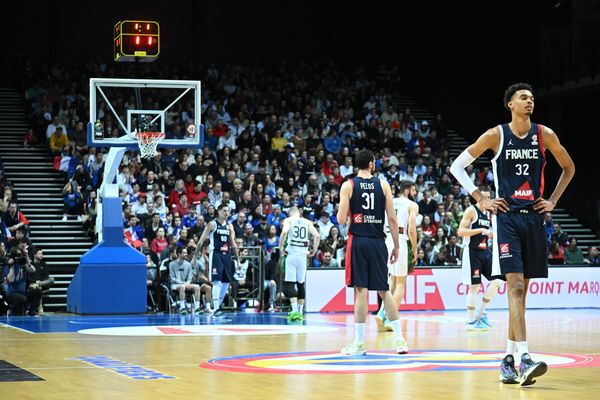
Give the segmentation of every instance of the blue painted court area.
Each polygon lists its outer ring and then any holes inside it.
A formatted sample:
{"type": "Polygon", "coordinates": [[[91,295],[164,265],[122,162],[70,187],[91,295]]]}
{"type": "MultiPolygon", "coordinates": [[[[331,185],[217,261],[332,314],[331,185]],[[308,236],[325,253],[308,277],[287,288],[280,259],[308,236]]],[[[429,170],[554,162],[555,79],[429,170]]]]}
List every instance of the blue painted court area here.
{"type": "MultiPolygon", "coordinates": [[[[288,325],[287,313],[251,313],[240,312],[236,313],[227,313],[222,317],[216,317],[204,314],[183,316],[175,314],[154,315],[156,314],[91,316],[62,314],[48,314],[38,317],[10,317],[4,316],[0,317],[0,323],[32,333],[64,333],[75,332],[85,329],[117,327],[156,326],[170,325],[175,326],[244,324],[253,325],[288,325]]],[[[309,324],[330,325],[332,324],[324,321],[314,321],[309,324]]],[[[295,321],[293,325],[299,325],[295,321]]]]}

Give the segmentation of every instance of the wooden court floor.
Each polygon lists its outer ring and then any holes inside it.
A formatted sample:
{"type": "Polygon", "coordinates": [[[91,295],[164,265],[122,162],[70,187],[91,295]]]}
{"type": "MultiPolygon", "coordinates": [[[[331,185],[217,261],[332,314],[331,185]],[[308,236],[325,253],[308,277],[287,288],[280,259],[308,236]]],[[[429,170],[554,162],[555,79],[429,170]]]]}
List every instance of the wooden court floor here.
{"type": "Polygon", "coordinates": [[[505,310],[491,310],[488,314],[494,325],[488,332],[465,332],[464,327],[464,312],[402,312],[403,328],[411,350],[406,356],[393,354],[393,333],[378,333],[373,316],[369,315],[366,339],[368,354],[362,357],[349,357],[335,354],[353,338],[352,314],[307,314],[304,324],[289,324],[284,313],[266,314],[237,313],[224,320],[203,316],[80,316],[65,314],[47,314],[39,318],[0,316],[0,399],[176,399],[191,398],[230,399],[342,399],[350,398],[439,399],[589,399],[600,399],[600,309],[576,309],[571,310],[528,310],[528,343],[535,359],[546,359],[550,366],[548,373],[533,386],[505,385],[498,382],[498,359],[504,355],[507,314],[505,310]],[[16,371],[34,380],[6,381],[15,378],[16,371]]]}

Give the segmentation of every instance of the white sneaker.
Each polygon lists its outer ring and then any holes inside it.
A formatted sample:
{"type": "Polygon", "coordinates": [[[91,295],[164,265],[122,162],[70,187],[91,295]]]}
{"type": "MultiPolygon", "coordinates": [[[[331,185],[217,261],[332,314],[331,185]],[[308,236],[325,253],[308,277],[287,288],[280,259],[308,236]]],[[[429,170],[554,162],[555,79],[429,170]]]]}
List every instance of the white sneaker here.
{"type": "Polygon", "coordinates": [[[396,341],[396,350],[398,354],[404,354],[408,353],[408,346],[406,340],[403,338],[396,341]]]}
{"type": "Polygon", "coordinates": [[[67,217],[68,216],[64,215],[61,221],[63,222],[67,221],[67,217]]]}
{"type": "Polygon", "coordinates": [[[352,342],[352,343],[346,346],[341,350],[341,354],[346,355],[351,355],[355,356],[360,355],[366,355],[366,350],[365,345],[364,343],[360,343],[352,342]]]}

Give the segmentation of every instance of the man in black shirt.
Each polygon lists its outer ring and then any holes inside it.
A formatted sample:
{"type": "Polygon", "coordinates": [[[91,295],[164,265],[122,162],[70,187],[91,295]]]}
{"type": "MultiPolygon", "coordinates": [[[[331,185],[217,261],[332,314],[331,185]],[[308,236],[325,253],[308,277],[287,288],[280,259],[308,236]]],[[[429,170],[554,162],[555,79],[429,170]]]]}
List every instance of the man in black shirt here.
{"type": "Polygon", "coordinates": [[[48,290],[54,283],[54,278],[49,276],[49,271],[43,256],[43,251],[40,249],[36,249],[33,256],[32,264],[35,268],[35,272],[27,274],[28,281],[27,300],[29,311],[29,315],[33,316],[38,315],[39,312],[43,312],[41,301],[43,292],[48,290]]]}

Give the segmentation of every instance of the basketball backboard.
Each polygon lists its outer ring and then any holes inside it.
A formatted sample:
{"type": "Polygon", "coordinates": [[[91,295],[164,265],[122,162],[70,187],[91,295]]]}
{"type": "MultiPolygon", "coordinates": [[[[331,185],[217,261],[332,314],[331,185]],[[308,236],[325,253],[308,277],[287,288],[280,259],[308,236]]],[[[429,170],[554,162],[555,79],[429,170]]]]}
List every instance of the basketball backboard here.
{"type": "Polygon", "coordinates": [[[90,121],[87,128],[88,145],[94,147],[119,147],[134,148],[139,146],[134,134],[141,131],[165,133],[165,138],[161,140],[158,147],[201,147],[204,143],[204,132],[200,117],[201,111],[201,81],[156,80],[145,79],[90,78],[90,98],[89,105],[90,121]]]}

